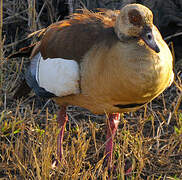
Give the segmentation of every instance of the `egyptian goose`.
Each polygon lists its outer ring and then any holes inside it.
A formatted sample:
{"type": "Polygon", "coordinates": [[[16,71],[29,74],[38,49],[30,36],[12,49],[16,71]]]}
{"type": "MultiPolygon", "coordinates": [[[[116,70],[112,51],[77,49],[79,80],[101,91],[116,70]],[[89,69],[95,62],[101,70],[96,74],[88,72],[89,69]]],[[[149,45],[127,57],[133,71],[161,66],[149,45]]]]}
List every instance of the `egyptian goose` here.
{"type": "Polygon", "coordinates": [[[22,49],[13,57],[20,55],[30,55],[31,62],[28,70],[26,74],[26,79],[15,94],[15,96],[21,96],[29,92],[28,86],[34,90],[37,95],[54,99],[56,103],[60,105],[61,109],[58,118],[58,122],[61,129],[58,138],[58,153],[60,162],[63,154],[62,146],[64,130],[68,118],[66,114],[66,105],[73,105],[80,106],[89,110],[93,113],[100,114],[109,113],[107,135],[106,154],[108,165],[111,166],[112,161],[113,139],[117,129],[119,121],[120,113],[134,111],[142,107],[160,94],[172,83],[174,75],[172,68],[172,55],[167,45],[162,38],[160,33],[153,23],[153,15],[151,11],[143,5],[137,4],[128,4],[119,11],[106,11],[94,13],[85,10],[80,14],[74,14],[68,19],[50,25],[44,32],[42,39],[31,47],[22,49]]]}

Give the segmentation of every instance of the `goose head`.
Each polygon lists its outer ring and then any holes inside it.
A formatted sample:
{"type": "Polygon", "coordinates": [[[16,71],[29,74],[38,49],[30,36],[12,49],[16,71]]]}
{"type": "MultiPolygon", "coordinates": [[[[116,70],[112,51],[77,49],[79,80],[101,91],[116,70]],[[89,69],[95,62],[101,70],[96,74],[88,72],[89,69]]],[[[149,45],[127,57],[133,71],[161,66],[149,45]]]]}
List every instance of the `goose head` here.
{"type": "Polygon", "coordinates": [[[122,41],[137,38],[142,39],[147,45],[157,53],[161,52],[160,51],[155,39],[156,32],[158,32],[156,27],[154,26],[153,21],[153,15],[151,11],[146,7],[142,5],[138,4],[130,4],[125,6],[120,10],[120,14],[117,16],[115,26],[115,32],[120,40],[122,41]]]}

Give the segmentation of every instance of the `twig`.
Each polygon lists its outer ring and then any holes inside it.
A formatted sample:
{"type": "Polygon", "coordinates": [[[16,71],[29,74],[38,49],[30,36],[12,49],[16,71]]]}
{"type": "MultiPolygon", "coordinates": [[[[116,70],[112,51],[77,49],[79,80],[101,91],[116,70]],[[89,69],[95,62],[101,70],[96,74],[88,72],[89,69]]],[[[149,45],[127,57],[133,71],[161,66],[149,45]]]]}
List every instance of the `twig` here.
{"type": "Polygon", "coordinates": [[[168,40],[174,37],[181,36],[182,34],[182,32],[177,33],[166,37],[165,36],[164,40],[168,40]]]}
{"type": "Polygon", "coordinates": [[[4,44],[4,48],[7,48],[13,46],[22,42],[28,39],[33,38],[31,37],[37,35],[37,37],[39,37],[45,32],[46,28],[44,28],[39,30],[38,30],[34,32],[33,32],[23,39],[19,40],[18,40],[15,42],[5,45],[4,44]]]}
{"type": "Polygon", "coordinates": [[[40,17],[44,8],[46,4],[46,1],[45,1],[37,17],[36,23],[37,22],[38,23],[40,17]]]}
{"type": "Polygon", "coordinates": [[[53,13],[54,11],[53,7],[50,1],[48,0],[44,0],[47,6],[49,12],[49,16],[52,24],[54,22],[55,14],[53,13]]]}
{"type": "Polygon", "coordinates": [[[36,27],[35,20],[36,13],[35,10],[36,12],[35,7],[35,0],[29,0],[28,3],[29,15],[28,24],[31,30],[31,31],[35,31],[36,27]]]}
{"type": "Polygon", "coordinates": [[[27,37],[25,38],[12,43],[5,45],[4,44],[4,48],[7,48],[15,45],[26,40],[30,38],[31,37],[27,37]]]}
{"type": "Polygon", "coordinates": [[[68,0],[69,12],[69,14],[72,14],[74,10],[73,5],[73,1],[75,0],[68,0]]]}
{"type": "Polygon", "coordinates": [[[3,20],[3,0],[0,0],[0,60],[3,59],[3,47],[2,34],[3,20]]]}
{"type": "MultiPolygon", "coordinates": [[[[21,14],[21,13],[17,13],[11,16],[8,16],[8,17],[4,19],[4,23],[7,23],[9,21],[13,21],[11,20],[16,18],[14,17],[16,17],[20,18],[26,21],[29,20],[27,18],[19,14],[21,14]]],[[[26,9],[25,13],[27,11],[26,9]]],[[[12,22],[11,22],[9,23],[14,23],[12,22]]],[[[25,12],[21,12],[23,13],[25,12]]]]}

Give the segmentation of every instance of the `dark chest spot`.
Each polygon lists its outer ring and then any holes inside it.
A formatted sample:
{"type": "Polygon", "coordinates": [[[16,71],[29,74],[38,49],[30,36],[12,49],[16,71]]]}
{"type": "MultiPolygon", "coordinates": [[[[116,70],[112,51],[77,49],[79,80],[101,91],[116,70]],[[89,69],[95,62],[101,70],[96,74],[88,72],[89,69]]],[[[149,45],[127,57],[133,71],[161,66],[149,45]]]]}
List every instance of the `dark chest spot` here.
{"type": "Polygon", "coordinates": [[[147,103],[134,103],[132,104],[118,104],[113,106],[120,108],[119,109],[129,108],[133,108],[137,107],[142,106],[147,103]]]}

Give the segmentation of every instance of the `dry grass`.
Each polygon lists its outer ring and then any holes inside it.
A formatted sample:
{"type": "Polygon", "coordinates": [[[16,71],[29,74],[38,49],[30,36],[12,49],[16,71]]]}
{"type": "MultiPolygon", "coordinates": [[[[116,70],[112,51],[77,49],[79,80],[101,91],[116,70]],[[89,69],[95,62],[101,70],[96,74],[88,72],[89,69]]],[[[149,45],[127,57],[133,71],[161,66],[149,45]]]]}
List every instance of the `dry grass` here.
{"type": "MultiPolygon", "coordinates": [[[[64,161],[59,168],[53,169],[51,165],[56,156],[56,141],[59,130],[56,121],[56,114],[58,107],[50,100],[46,100],[35,97],[33,93],[29,96],[20,100],[14,100],[11,98],[13,90],[16,86],[24,71],[28,63],[28,59],[19,59],[7,60],[1,56],[0,65],[0,162],[0,179],[101,179],[108,179],[108,170],[103,165],[106,125],[106,121],[103,116],[96,116],[83,109],[76,107],[68,107],[69,122],[66,127],[64,139],[64,161]]],[[[123,115],[115,140],[113,163],[117,170],[110,173],[110,179],[145,179],[150,180],[155,179],[182,179],[182,115],[181,106],[182,92],[179,90],[182,85],[178,79],[178,84],[174,85],[154,101],[139,111],[123,115]],[[133,172],[124,178],[124,164],[132,161],[133,172]]],[[[41,12],[30,11],[30,4],[17,0],[17,5],[12,2],[4,1],[4,11],[6,11],[4,18],[4,24],[2,36],[0,49],[3,56],[15,50],[15,45],[29,33],[43,27],[37,18],[41,18],[41,12]],[[8,28],[17,23],[21,24],[27,22],[27,25],[15,29],[16,34],[10,33],[8,28]],[[26,13],[13,18],[9,13],[16,10],[18,4],[19,12],[26,13]],[[34,17],[34,21],[29,17],[34,17]],[[8,21],[8,17],[13,22],[8,21]],[[28,28],[29,23],[31,24],[28,28]]],[[[55,18],[50,8],[48,16],[55,18]]],[[[51,22],[51,17],[48,21],[51,22]]],[[[31,3],[36,2],[32,0],[31,3]]]]}

